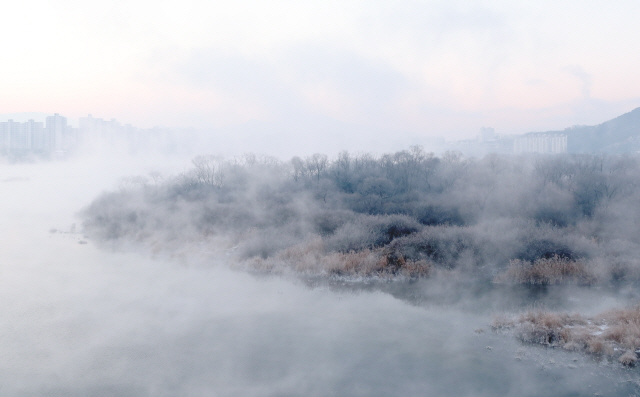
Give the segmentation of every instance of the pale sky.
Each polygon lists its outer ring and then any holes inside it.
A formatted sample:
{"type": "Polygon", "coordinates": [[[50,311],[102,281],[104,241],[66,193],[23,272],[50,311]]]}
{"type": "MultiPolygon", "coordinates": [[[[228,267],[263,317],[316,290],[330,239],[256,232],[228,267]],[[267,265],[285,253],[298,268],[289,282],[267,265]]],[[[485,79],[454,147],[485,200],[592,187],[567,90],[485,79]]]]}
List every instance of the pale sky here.
{"type": "Polygon", "coordinates": [[[564,128],[576,124],[597,124],[640,106],[640,1],[615,1],[347,1],[184,1],[49,1],[23,0],[4,4],[0,34],[3,39],[3,53],[0,65],[0,113],[31,112],[60,113],[72,119],[89,114],[142,127],[153,126],[211,128],[240,128],[247,124],[293,125],[300,130],[324,123],[354,126],[354,130],[426,136],[445,136],[448,140],[475,136],[483,125],[505,134],[564,128]]]}

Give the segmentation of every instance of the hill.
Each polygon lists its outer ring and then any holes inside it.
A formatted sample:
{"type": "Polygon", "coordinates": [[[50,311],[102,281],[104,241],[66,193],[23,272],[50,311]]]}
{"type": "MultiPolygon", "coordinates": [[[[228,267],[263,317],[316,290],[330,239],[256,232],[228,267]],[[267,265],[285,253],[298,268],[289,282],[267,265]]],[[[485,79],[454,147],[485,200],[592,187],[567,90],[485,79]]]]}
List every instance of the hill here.
{"type": "Polygon", "coordinates": [[[579,126],[571,127],[561,131],[547,131],[546,134],[564,134],[568,136],[567,148],[569,153],[615,153],[636,152],[640,151],[640,107],[613,119],[594,126],[579,126]]]}

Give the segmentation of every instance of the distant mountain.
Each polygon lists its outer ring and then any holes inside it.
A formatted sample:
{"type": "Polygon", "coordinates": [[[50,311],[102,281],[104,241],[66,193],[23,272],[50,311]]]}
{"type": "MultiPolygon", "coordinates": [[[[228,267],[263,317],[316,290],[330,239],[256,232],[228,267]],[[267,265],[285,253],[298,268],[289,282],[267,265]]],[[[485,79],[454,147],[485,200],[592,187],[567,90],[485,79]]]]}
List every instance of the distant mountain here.
{"type": "Polygon", "coordinates": [[[547,131],[546,134],[563,134],[567,135],[567,148],[569,153],[619,153],[640,151],[640,107],[613,119],[594,126],[574,126],[561,131],[547,131]]]}

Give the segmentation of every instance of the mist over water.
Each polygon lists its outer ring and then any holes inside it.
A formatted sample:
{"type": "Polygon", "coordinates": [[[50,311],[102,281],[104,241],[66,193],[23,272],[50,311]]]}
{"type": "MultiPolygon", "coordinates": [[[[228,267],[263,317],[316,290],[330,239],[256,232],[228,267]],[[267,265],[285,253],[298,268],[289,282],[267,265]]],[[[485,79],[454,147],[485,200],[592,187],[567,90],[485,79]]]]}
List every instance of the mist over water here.
{"type": "MultiPolygon", "coordinates": [[[[151,255],[144,252],[117,252],[97,247],[82,235],[76,214],[103,190],[112,190],[122,176],[146,173],[151,170],[180,171],[188,164],[188,159],[121,159],[108,163],[86,160],[0,166],[0,228],[3,244],[0,253],[0,298],[3,324],[0,328],[0,393],[4,395],[121,396],[343,396],[434,395],[490,396],[555,395],[630,395],[638,392],[638,371],[564,351],[521,344],[513,338],[489,331],[493,311],[520,308],[531,303],[525,290],[481,291],[446,285],[433,281],[365,287],[343,284],[307,283],[283,277],[259,277],[229,269],[224,257],[151,255]]],[[[612,307],[628,301],[629,295],[588,289],[568,299],[562,290],[552,288],[537,301],[561,309],[576,310],[612,307]]]]}

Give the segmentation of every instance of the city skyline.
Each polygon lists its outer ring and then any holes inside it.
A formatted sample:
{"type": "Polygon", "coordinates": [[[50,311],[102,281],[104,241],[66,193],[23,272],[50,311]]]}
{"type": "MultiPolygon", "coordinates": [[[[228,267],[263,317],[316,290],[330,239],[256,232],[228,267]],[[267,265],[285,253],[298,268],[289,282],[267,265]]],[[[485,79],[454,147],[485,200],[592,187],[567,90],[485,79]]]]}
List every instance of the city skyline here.
{"type": "MultiPolygon", "coordinates": [[[[62,153],[75,150],[97,142],[109,142],[113,143],[117,140],[127,141],[134,145],[143,141],[148,145],[148,136],[141,139],[141,135],[147,135],[151,131],[157,132],[161,130],[158,126],[152,129],[141,129],[129,124],[123,124],[114,118],[109,119],[97,118],[90,114],[78,119],[77,128],[70,125],[67,118],[57,113],[49,116],[43,113],[22,113],[23,118],[39,114],[46,122],[29,119],[25,122],[11,119],[0,122],[0,153],[62,153]]],[[[490,152],[503,153],[567,153],[567,135],[555,133],[530,133],[522,135],[508,135],[496,134],[495,129],[491,127],[481,127],[475,139],[451,141],[446,145],[443,137],[439,144],[442,148],[457,149],[472,155],[482,155],[490,152]]],[[[425,143],[434,142],[432,138],[425,137],[425,143]]],[[[0,120],[5,116],[11,115],[0,115],[0,120]]],[[[20,116],[19,113],[11,116],[20,116]]]]}
{"type": "Polygon", "coordinates": [[[193,143],[189,141],[191,137],[183,137],[186,142],[174,142],[174,135],[175,131],[156,127],[148,129],[138,128],[129,124],[122,124],[113,118],[108,120],[94,117],[90,114],[78,119],[77,127],[70,125],[67,118],[57,113],[50,115],[32,112],[23,114],[26,118],[38,114],[43,121],[32,119],[25,121],[9,119],[4,122],[0,114],[0,155],[25,155],[32,154],[48,156],[53,155],[61,155],[75,152],[79,150],[102,150],[113,153],[123,149],[133,153],[139,150],[146,150],[152,148],[171,151],[193,143]]]}

